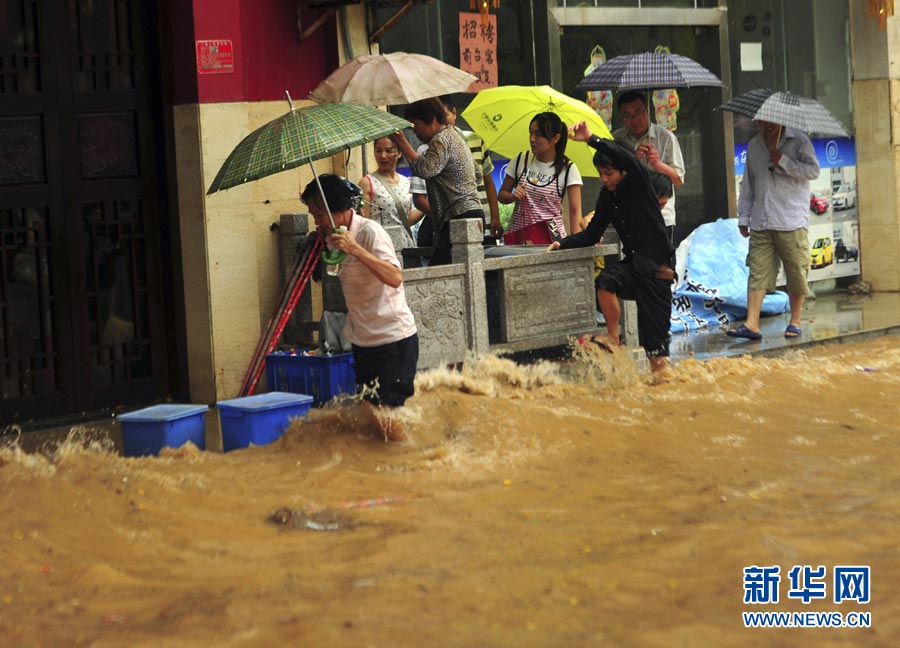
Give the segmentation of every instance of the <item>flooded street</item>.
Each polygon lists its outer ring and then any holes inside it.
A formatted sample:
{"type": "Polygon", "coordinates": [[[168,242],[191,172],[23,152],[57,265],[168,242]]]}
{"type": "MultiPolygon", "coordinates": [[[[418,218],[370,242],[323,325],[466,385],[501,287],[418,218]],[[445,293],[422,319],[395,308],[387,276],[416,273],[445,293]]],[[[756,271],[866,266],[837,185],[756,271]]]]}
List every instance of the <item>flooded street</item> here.
{"type": "Polygon", "coordinates": [[[366,646],[896,646],[900,635],[898,516],[900,508],[900,337],[885,337],[866,343],[815,348],[778,359],[725,358],[680,363],[671,382],[653,386],[623,360],[612,370],[606,357],[524,367],[491,357],[469,365],[462,374],[439,371],[420,375],[417,393],[402,413],[411,442],[391,446],[371,436],[353,408],[317,411],[273,445],[223,454],[184,448],[156,458],[126,459],[103,447],[69,441],[47,456],[0,449],[0,644],[7,646],[173,647],[366,646]],[[743,611],[871,612],[871,629],[745,629],[743,611]],[[871,603],[832,602],[831,569],[838,564],[871,566],[871,603]],[[781,567],[780,601],[769,605],[745,605],[744,568],[752,565],[781,567]],[[787,597],[793,565],[827,566],[827,597],[805,604],[787,597]]]}

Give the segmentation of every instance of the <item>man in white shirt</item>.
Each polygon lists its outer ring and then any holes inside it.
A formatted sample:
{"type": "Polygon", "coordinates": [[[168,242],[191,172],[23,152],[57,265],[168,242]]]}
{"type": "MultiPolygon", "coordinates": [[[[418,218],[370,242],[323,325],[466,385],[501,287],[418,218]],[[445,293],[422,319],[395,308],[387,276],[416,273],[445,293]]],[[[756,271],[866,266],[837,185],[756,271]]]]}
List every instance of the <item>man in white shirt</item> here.
{"type": "Polygon", "coordinates": [[[802,132],[776,124],[759,121],[759,132],[748,144],[746,167],[740,190],[738,209],[738,224],[741,234],[750,239],[747,263],[749,268],[748,291],[748,310],[746,323],[726,332],[729,336],[757,340],[761,339],[759,324],[760,310],[766,292],[775,290],[780,261],[785,269],[792,318],[784,334],[788,338],[800,337],[802,307],[808,290],[807,277],[810,262],[808,238],[810,182],[819,176],[820,169],[811,140],[802,132]]]}
{"type": "MultiPolygon", "coordinates": [[[[683,186],[685,172],[684,161],[680,146],[674,134],[661,126],[650,122],[647,100],[643,93],[634,91],[622,93],[618,100],[618,111],[625,125],[612,133],[614,138],[634,150],[637,156],[649,170],[663,174],[671,180],[673,187],[683,186]]],[[[676,221],[675,198],[674,193],[662,211],[670,242],[674,244],[674,233],[676,221]]]]}
{"type": "MultiPolygon", "coordinates": [[[[402,270],[390,237],[381,225],[355,212],[362,190],[346,179],[336,175],[322,174],[318,177],[328,205],[327,209],[316,181],[310,182],[301,194],[301,199],[308,207],[320,235],[326,236],[328,247],[346,254],[339,276],[348,312],[343,334],[352,344],[357,385],[364,398],[379,410],[402,406],[414,392],[414,382],[419,352],[418,336],[414,317],[407,303],[402,282],[402,270]]],[[[375,415],[380,430],[388,440],[398,441],[404,438],[399,422],[391,418],[375,415]]]]}

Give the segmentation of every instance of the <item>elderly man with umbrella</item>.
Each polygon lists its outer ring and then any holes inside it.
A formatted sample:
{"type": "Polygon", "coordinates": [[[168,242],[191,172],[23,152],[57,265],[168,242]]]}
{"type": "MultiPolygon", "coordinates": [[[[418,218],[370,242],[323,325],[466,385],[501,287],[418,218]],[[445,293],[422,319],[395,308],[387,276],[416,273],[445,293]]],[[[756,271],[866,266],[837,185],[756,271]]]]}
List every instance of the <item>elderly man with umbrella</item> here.
{"type": "Polygon", "coordinates": [[[810,263],[808,238],[810,181],[819,177],[820,169],[813,145],[804,131],[846,133],[819,103],[783,92],[774,93],[770,90],[756,90],[731,100],[719,108],[751,117],[758,124],[759,132],[748,144],[746,168],[741,187],[738,209],[738,223],[741,234],[749,239],[748,313],[746,323],[726,332],[728,336],[753,340],[761,339],[759,320],[763,299],[767,291],[774,290],[780,261],[784,266],[792,316],[783,336],[789,338],[800,338],[802,308],[808,291],[807,278],[810,263]]]}

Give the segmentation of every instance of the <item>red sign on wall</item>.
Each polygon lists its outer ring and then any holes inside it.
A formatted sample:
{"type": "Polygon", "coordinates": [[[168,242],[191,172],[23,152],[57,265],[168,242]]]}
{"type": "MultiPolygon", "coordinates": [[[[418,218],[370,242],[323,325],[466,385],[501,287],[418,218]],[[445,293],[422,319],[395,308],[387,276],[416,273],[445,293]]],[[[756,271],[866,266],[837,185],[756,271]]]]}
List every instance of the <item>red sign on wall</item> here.
{"type": "Polygon", "coordinates": [[[460,69],[476,76],[478,80],[471,85],[470,91],[474,92],[479,90],[498,86],[497,72],[498,68],[496,55],[497,49],[497,15],[490,15],[488,22],[485,26],[479,13],[460,12],[459,16],[460,34],[460,69]]]}
{"type": "Polygon", "coordinates": [[[198,74],[207,74],[230,73],[234,72],[234,64],[233,45],[231,40],[197,40],[196,44],[197,66],[198,74]]]}

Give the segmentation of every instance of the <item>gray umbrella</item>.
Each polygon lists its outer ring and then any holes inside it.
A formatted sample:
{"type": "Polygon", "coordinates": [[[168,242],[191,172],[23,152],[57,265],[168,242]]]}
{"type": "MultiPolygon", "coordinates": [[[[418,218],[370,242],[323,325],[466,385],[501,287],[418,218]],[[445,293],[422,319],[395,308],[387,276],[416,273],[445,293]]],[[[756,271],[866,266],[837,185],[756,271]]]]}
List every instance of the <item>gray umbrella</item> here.
{"type": "Polygon", "coordinates": [[[797,96],[789,92],[766,89],[755,89],[734,98],[716,108],[742,115],[758,121],[764,121],[790,127],[808,133],[815,133],[828,136],[849,136],[848,132],[834,116],[819,102],[809,98],[797,96]]]}
{"type": "Polygon", "coordinates": [[[575,87],[579,90],[603,90],[658,89],[704,87],[723,87],[724,83],[711,72],[692,59],[676,54],[661,52],[622,55],[614,58],[599,66],[575,87]]]}

